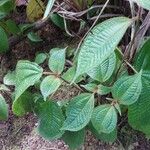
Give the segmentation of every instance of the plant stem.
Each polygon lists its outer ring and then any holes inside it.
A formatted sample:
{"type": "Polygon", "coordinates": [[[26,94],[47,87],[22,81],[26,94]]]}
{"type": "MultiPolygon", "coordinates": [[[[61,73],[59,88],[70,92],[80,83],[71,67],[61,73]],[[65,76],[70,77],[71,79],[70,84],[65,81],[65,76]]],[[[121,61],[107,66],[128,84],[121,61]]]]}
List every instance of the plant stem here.
{"type": "MultiPolygon", "coordinates": [[[[46,72],[48,71],[44,72],[43,71],[43,75],[53,75],[59,78],[66,83],[70,85],[70,83],[62,78],[61,76],[57,74],[52,72],[46,72]]],[[[78,85],[78,84],[75,83],[71,85],[75,86],[74,87],[80,91],[83,91],[81,92],[85,91],[83,88],[78,85]]]]}
{"type": "Polygon", "coordinates": [[[124,55],[120,49],[118,47],[117,50],[122,56],[124,62],[136,73],[138,73],[138,72],[125,58],[124,60],[124,55]]]}

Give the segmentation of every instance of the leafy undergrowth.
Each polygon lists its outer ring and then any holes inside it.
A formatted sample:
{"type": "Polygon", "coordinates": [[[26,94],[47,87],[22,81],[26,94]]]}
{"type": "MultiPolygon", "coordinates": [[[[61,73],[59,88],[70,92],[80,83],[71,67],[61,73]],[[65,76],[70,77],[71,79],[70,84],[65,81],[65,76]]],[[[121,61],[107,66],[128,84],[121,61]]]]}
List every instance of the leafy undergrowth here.
{"type": "MultiPolygon", "coordinates": [[[[0,44],[1,62],[0,75],[1,73],[0,96],[0,120],[2,120],[2,127],[8,131],[3,133],[2,145],[5,149],[17,149],[18,136],[28,124],[29,130],[24,130],[26,139],[32,139],[35,135],[35,143],[46,142],[37,136],[39,135],[47,141],[56,141],[45,143],[52,145],[56,142],[57,144],[51,149],[74,149],[78,148],[89,149],[149,149],[150,125],[149,95],[150,85],[150,55],[149,51],[150,47],[149,25],[150,15],[150,2],[147,0],[133,0],[122,2],[118,1],[99,1],[91,0],[85,1],[81,0],[75,1],[70,1],[50,0],[46,1],[40,0],[30,0],[20,5],[20,1],[5,0],[0,2],[0,35],[1,39],[0,44]],[[17,123],[24,116],[34,121],[30,123],[22,121],[23,127],[16,127],[17,123]],[[55,140],[62,140],[69,146],[66,146],[60,141],[55,140]],[[136,133],[135,129],[143,133],[136,133]],[[142,136],[143,143],[139,143],[142,136]],[[7,148],[7,141],[10,141],[7,148]],[[58,148],[61,144],[63,147],[58,148]]],[[[38,149],[36,144],[33,145],[32,141],[29,149],[38,149]]],[[[19,142],[24,150],[24,139],[22,139],[23,144],[19,142]]],[[[48,149],[42,147],[38,146],[42,149],[48,149]]]]}

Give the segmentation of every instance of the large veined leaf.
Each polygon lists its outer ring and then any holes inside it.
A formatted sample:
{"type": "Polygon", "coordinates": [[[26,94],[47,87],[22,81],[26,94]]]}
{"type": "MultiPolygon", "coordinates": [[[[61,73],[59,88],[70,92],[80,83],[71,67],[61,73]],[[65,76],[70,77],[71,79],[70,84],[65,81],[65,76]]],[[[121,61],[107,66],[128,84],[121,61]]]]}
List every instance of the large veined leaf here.
{"type": "Polygon", "coordinates": [[[7,120],[8,116],[8,105],[7,105],[5,100],[3,96],[0,94],[0,120],[7,120]]]}
{"type": "Polygon", "coordinates": [[[102,23],[97,25],[88,35],[85,39],[81,47],[80,52],[78,57],[77,70],[74,79],[75,81],[75,78],[84,73],[87,73],[92,69],[98,66],[99,65],[111,55],[122,38],[127,29],[130,25],[132,22],[132,20],[128,18],[124,17],[117,17],[105,21],[102,23]]]}
{"type": "Polygon", "coordinates": [[[82,130],[75,132],[66,131],[64,135],[63,134],[62,138],[67,145],[69,145],[69,148],[72,150],[79,148],[84,142],[85,136],[85,129],[82,129],[82,130]]]}
{"type": "Polygon", "coordinates": [[[134,75],[130,76],[124,76],[117,80],[112,89],[112,92],[113,98],[117,100],[120,104],[129,105],[130,105],[136,102],[138,99],[140,95],[142,88],[142,71],[140,71],[140,72],[134,75]]]}
{"type": "Polygon", "coordinates": [[[67,117],[63,125],[62,130],[74,131],[78,131],[85,127],[88,123],[90,121],[91,117],[94,107],[94,95],[88,93],[84,93],[80,95],[73,98],[67,107],[66,114],[67,117]]]}
{"type": "Polygon", "coordinates": [[[33,101],[32,93],[25,91],[19,98],[13,101],[12,110],[14,114],[18,116],[22,116],[26,114],[27,114],[27,113],[32,111],[33,101]]]}
{"type": "Polygon", "coordinates": [[[150,85],[150,50],[149,44],[150,46],[150,39],[148,39],[144,44],[137,55],[136,59],[135,60],[135,67],[137,70],[144,69],[142,72],[142,91],[140,96],[137,102],[134,104],[130,106],[129,105],[128,114],[129,124],[135,129],[143,132],[149,136],[150,136],[150,108],[150,95],[149,97],[150,85]]]}
{"type": "Polygon", "coordinates": [[[150,0],[132,0],[135,2],[140,6],[148,10],[150,10],[150,0]]]}
{"type": "Polygon", "coordinates": [[[20,61],[17,63],[16,70],[16,82],[15,86],[16,88],[15,95],[15,99],[18,99],[25,90],[29,87],[34,85],[41,77],[43,72],[43,70],[38,64],[28,61],[20,61]]]}
{"type": "Polygon", "coordinates": [[[42,18],[42,16],[44,13],[45,8],[44,4],[42,0],[30,0],[27,6],[26,12],[28,20],[31,22],[33,22],[41,18],[42,18]]]}
{"type": "Polygon", "coordinates": [[[48,64],[50,69],[51,69],[51,71],[55,72],[53,73],[61,74],[62,70],[63,71],[65,63],[65,58],[66,48],[62,49],[56,48],[52,49],[50,52],[50,56],[48,64]]]}
{"type": "Polygon", "coordinates": [[[150,106],[150,98],[149,94],[150,88],[146,89],[148,88],[143,88],[142,92],[137,102],[130,106],[129,105],[128,112],[128,119],[129,123],[132,127],[133,128],[136,130],[142,131],[143,132],[147,135],[150,136],[150,109],[149,110],[150,106]]]}
{"type": "Polygon", "coordinates": [[[49,140],[54,140],[52,139],[60,138],[64,132],[59,129],[61,128],[64,121],[64,117],[62,112],[60,108],[56,103],[51,101],[46,101],[48,102],[45,102],[41,105],[40,106],[38,109],[41,109],[37,111],[40,113],[38,114],[39,120],[38,131],[41,136],[49,140]]]}
{"type": "Polygon", "coordinates": [[[134,64],[135,67],[139,72],[141,69],[146,70],[150,70],[150,62],[149,64],[150,58],[150,38],[146,40],[143,44],[140,50],[136,56],[134,64]]]}
{"type": "Polygon", "coordinates": [[[47,97],[51,94],[55,92],[56,92],[56,91],[59,87],[61,84],[61,80],[58,78],[52,75],[50,76],[45,77],[43,81],[41,82],[40,89],[42,94],[44,98],[45,101],[47,97]]]}
{"type": "Polygon", "coordinates": [[[115,53],[113,53],[105,60],[97,67],[93,68],[87,73],[92,79],[102,82],[104,82],[110,78],[113,73],[114,70],[116,65],[116,58],[115,53]]]}
{"type": "Polygon", "coordinates": [[[4,53],[5,52],[9,49],[8,38],[3,28],[1,26],[0,29],[0,39],[1,37],[0,44],[0,53],[4,53]]]}
{"type": "Polygon", "coordinates": [[[108,104],[104,105],[101,105],[95,108],[93,112],[91,121],[94,127],[97,131],[99,133],[110,133],[116,128],[117,120],[117,114],[115,109],[114,106],[112,106],[108,104]]]}

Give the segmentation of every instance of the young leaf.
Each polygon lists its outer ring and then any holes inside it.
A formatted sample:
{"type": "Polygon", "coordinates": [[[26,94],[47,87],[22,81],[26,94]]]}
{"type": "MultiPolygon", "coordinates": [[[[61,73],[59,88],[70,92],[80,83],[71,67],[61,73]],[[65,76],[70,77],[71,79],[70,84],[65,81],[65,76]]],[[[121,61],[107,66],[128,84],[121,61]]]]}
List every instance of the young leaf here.
{"type": "Polygon", "coordinates": [[[148,10],[150,10],[150,0],[132,0],[135,2],[140,6],[148,10]]]}
{"type": "Polygon", "coordinates": [[[116,128],[117,120],[117,114],[115,109],[114,106],[112,106],[108,104],[104,105],[102,105],[95,108],[92,115],[92,119],[91,120],[94,127],[97,131],[97,132],[102,133],[100,132],[106,133],[110,133],[116,128]]]}
{"type": "Polygon", "coordinates": [[[44,98],[45,101],[46,99],[49,95],[54,93],[58,89],[61,84],[61,82],[60,78],[58,78],[52,75],[45,77],[43,81],[41,82],[40,89],[42,94],[44,98]]]}
{"type": "Polygon", "coordinates": [[[83,87],[88,91],[95,93],[97,93],[101,95],[105,95],[109,93],[110,93],[111,89],[111,87],[107,87],[102,85],[97,85],[93,83],[89,83],[89,84],[84,85],[80,85],[83,87]]]}
{"type": "Polygon", "coordinates": [[[15,96],[15,100],[19,98],[24,91],[29,87],[34,85],[41,77],[43,72],[43,70],[38,64],[28,61],[20,61],[17,63],[16,70],[16,81],[15,88],[16,86],[15,96]]]}
{"type": "Polygon", "coordinates": [[[46,60],[47,56],[45,53],[40,53],[36,55],[35,61],[37,64],[41,64],[46,60]]]}
{"type": "Polygon", "coordinates": [[[8,38],[3,28],[1,26],[0,29],[0,38],[1,36],[0,45],[0,53],[4,53],[5,52],[9,49],[8,38]]]}
{"type": "Polygon", "coordinates": [[[67,117],[63,125],[62,130],[74,131],[78,131],[85,127],[89,122],[91,118],[92,113],[94,108],[94,95],[87,93],[83,93],[78,96],[74,97],[69,104],[66,111],[66,115],[67,117]]]}
{"type": "Polygon", "coordinates": [[[8,105],[7,105],[5,100],[3,96],[0,94],[0,120],[7,120],[8,116],[8,105]]]}
{"type": "Polygon", "coordinates": [[[93,83],[90,83],[85,85],[80,85],[88,91],[93,92],[93,93],[97,91],[97,85],[93,83]]]}
{"type": "Polygon", "coordinates": [[[104,86],[102,85],[98,85],[97,88],[97,93],[101,95],[105,95],[111,92],[111,87],[104,86]]]}
{"type": "Polygon", "coordinates": [[[79,148],[83,143],[84,145],[85,133],[85,129],[82,129],[82,130],[75,132],[65,131],[65,133],[62,137],[62,138],[67,145],[69,145],[70,150],[73,150],[79,148]]]}
{"type": "Polygon", "coordinates": [[[13,101],[12,110],[14,114],[18,116],[22,116],[26,114],[27,114],[27,113],[32,111],[33,102],[33,98],[32,93],[25,91],[19,98],[13,101]]]}
{"type": "Polygon", "coordinates": [[[65,62],[65,58],[66,48],[63,49],[55,48],[50,51],[50,56],[48,64],[50,69],[51,69],[51,71],[55,72],[53,73],[61,74],[64,68],[65,62]]]}
{"type": "Polygon", "coordinates": [[[3,81],[3,83],[6,85],[15,85],[16,75],[15,76],[15,71],[11,71],[13,72],[9,72],[4,76],[3,81]]]}
{"type": "Polygon", "coordinates": [[[78,57],[78,61],[76,74],[74,78],[74,80],[80,75],[84,73],[87,73],[92,69],[98,66],[99,65],[111,55],[122,38],[128,27],[131,25],[132,21],[131,19],[124,17],[117,17],[105,21],[102,23],[97,25],[88,35],[85,39],[81,47],[81,49],[78,57]]]}
{"type": "Polygon", "coordinates": [[[97,67],[93,68],[87,73],[92,79],[102,82],[104,82],[110,78],[113,73],[114,70],[116,65],[116,58],[115,53],[113,53],[105,60],[97,67]]]}
{"type": "MultiPolygon", "coordinates": [[[[62,76],[63,79],[71,83],[72,79],[73,80],[76,70],[76,66],[75,65],[73,66],[66,71],[62,76]]],[[[79,76],[75,81],[75,83],[77,83],[83,80],[83,76],[79,76]]]]}
{"type": "Polygon", "coordinates": [[[44,102],[41,106],[40,104],[39,110],[40,108],[39,115],[39,120],[38,131],[41,136],[49,140],[53,140],[61,137],[64,132],[59,129],[63,126],[62,125],[64,120],[64,117],[62,111],[58,105],[54,102],[50,101],[48,101],[44,102]]]}
{"type": "Polygon", "coordinates": [[[114,85],[112,89],[112,92],[113,98],[117,100],[121,104],[126,105],[130,105],[136,102],[138,99],[140,95],[142,88],[142,83],[141,79],[142,71],[140,71],[140,72],[134,75],[130,76],[126,76],[119,79],[117,81],[114,85]]]}
{"type": "Polygon", "coordinates": [[[39,42],[43,41],[36,33],[32,32],[31,32],[27,34],[27,37],[33,42],[39,42]]]}
{"type": "Polygon", "coordinates": [[[48,16],[54,4],[55,0],[49,0],[47,5],[46,8],[43,18],[44,19],[46,19],[48,16]]]}

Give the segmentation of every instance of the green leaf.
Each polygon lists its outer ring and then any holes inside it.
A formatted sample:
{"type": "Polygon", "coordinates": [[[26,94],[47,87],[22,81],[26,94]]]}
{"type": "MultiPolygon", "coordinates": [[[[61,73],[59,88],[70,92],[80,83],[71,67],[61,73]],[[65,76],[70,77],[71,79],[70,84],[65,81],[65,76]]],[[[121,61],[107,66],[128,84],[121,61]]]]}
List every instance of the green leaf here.
{"type": "Polygon", "coordinates": [[[97,91],[97,85],[93,83],[88,83],[90,84],[82,85],[80,86],[84,88],[88,91],[93,92],[93,93],[97,91]]]}
{"type": "Polygon", "coordinates": [[[1,0],[0,3],[0,11],[7,13],[8,13],[14,9],[15,7],[15,3],[14,2],[16,1],[12,0],[1,0]]]}
{"type": "MultiPolygon", "coordinates": [[[[73,79],[76,72],[76,66],[75,65],[73,66],[66,71],[62,76],[62,78],[66,81],[71,83],[71,82],[73,79]]],[[[77,83],[83,80],[84,79],[83,76],[79,76],[75,81],[75,83],[77,83]]]]}
{"type": "Polygon", "coordinates": [[[27,34],[27,37],[33,42],[39,42],[43,41],[36,33],[32,32],[31,32],[27,34]]]}
{"type": "Polygon", "coordinates": [[[0,20],[6,17],[7,14],[5,12],[1,12],[0,10],[0,20]]]}
{"type": "Polygon", "coordinates": [[[3,81],[3,83],[6,85],[15,85],[16,76],[15,71],[11,71],[13,72],[9,72],[4,76],[3,81]]]}
{"type": "Polygon", "coordinates": [[[111,87],[104,86],[100,84],[100,85],[97,86],[97,93],[101,95],[105,95],[111,92],[111,87]]]}
{"type": "Polygon", "coordinates": [[[1,36],[0,45],[0,53],[4,53],[5,52],[9,49],[8,38],[3,28],[1,26],[0,29],[0,38],[1,36]]]}
{"type": "Polygon", "coordinates": [[[18,61],[16,68],[16,83],[15,88],[16,86],[15,95],[15,100],[19,98],[24,92],[28,87],[32,86],[41,78],[43,71],[43,69],[37,64],[33,62],[27,61],[18,61]]]}
{"type": "Polygon", "coordinates": [[[32,111],[33,102],[33,98],[32,93],[25,91],[19,98],[13,101],[12,110],[14,114],[18,116],[22,116],[26,114],[27,114],[27,113],[32,111]]]}
{"type": "Polygon", "coordinates": [[[80,75],[84,73],[87,73],[92,69],[98,66],[99,65],[111,55],[122,38],[128,27],[131,25],[132,21],[131,19],[124,17],[117,17],[105,21],[102,23],[97,25],[88,35],[85,39],[81,47],[81,49],[78,57],[78,61],[76,74],[74,78],[74,80],[80,75]]]}
{"type": "Polygon", "coordinates": [[[66,111],[66,115],[67,117],[63,125],[62,130],[74,131],[78,131],[85,127],[89,122],[91,118],[92,113],[94,108],[94,95],[87,93],[83,93],[78,96],[74,97],[69,104],[66,111]]]}
{"type": "Polygon", "coordinates": [[[44,98],[45,101],[47,97],[55,92],[56,92],[56,91],[59,87],[61,85],[61,81],[60,78],[58,78],[52,75],[45,77],[43,81],[41,82],[40,89],[42,94],[44,98]]]}
{"type": "Polygon", "coordinates": [[[0,94],[0,120],[7,120],[8,116],[8,105],[7,105],[5,100],[3,96],[0,94]]]}
{"type": "Polygon", "coordinates": [[[43,18],[44,19],[46,19],[48,16],[54,4],[55,0],[49,0],[47,5],[46,8],[43,18]]]}
{"type": "Polygon", "coordinates": [[[137,130],[141,131],[147,135],[150,135],[150,116],[149,118],[150,114],[150,98],[149,94],[150,88],[143,88],[142,92],[137,102],[130,106],[129,105],[128,112],[128,119],[129,123],[133,129],[137,130]]]}
{"type": "Polygon", "coordinates": [[[38,131],[41,136],[49,140],[53,140],[61,137],[64,132],[59,129],[63,126],[62,125],[64,120],[64,117],[62,111],[58,105],[54,102],[50,101],[46,101],[48,102],[44,102],[41,106],[40,104],[39,119],[38,131]]]}
{"type": "Polygon", "coordinates": [[[112,89],[112,94],[114,99],[116,100],[121,104],[126,105],[130,105],[136,102],[138,99],[140,95],[142,88],[142,83],[141,79],[142,71],[140,71],[140,72],[134,75],[130,76],[126,76],[122,77],[116,81],[112,89]]]}
{"type": "Polygon", "coordinates": [[[114,71],[116,64],[116,57],[114,52],[113,54],[112,54],[97,67],[91,69],[87,74],[93,79],[101,82],[105,82],[106,81],[110,78],[114,71]]]}
{"type": "Polygon", "coordinates": [[[16,34],[20,32],[20,30],[18,26],[17,25],[13,20],[10,19],[5,22],[10,33],[11,32],[12,34],[16,34]]]}
{"type": "Polygon", "coordinates": [[[108,104],[104,105],[101,105],[95,108],[92,115],[92,119],[91,120],[94,127],[97,131],[97,132],[102,133],[100,132],[106,133],[110,133],[116,128],[117,120],[117,114],[115,109],[114,106],[112,106],[108,104]]]}
{"type": "Polygon", "coordinates": [[[111,87],[107,87],[102,85],[97,85],[93,83],[89,83],[89,84],[84,85],[80,85],[83,87],[88,91],[95,93],[97,93],[101,95],[105,95],[109,93],[110,93],[111,89],[111,87]]]}
{"type": "Polygon", "coordinates": [[[55,72],[53,73],[61,74],[64,68],[65,62],[65,58],[66,48],[62,49],[58,48],[55,48],[50,51],[50,56],[48,64],[50,69],[51,69],[51,71],[55,72]]]}
{"type": "Polygon", "coordinates": [[[59,16],[61,15],[55,14],[53,13],[50,17],[53,23],[61,29],[65,29],[65,27],[63,17],[59,16]]]}
{"type": "Polygon", "coordinates": [[[142,91],[140,96],[137,102],[130,106],[129,105],[128,112],[128,120],[130,125],[136,130],[142,131],[143,132],[148,136],[150,136],[150,108],[150,98],[149,94],[150,88],[150,53],[149,49],[150,51],[149,43],[150,45],[150,39],[148,39],[144,44],[137,55],[135,61],[135,68],[138,70],[143,69],[142,74],[142,91]]]}
{"type": "Polygon", "coordinates": [[[150,62],[149,64],[150,56],[150,38],[148,38],[144,43],[141,48],[137,55],[136,56],[135,60],[133,61],[135,61],[134,64],[135,67],[139,72],[141,69],[146,70],[150,70],[150,62]]]}
{"type": "Polygon", "coordinates": [[[41,64],[46,60],[47,56],[45,53],[40,53],[36,55],[35,61],[37,64],[41,64]]]}
{"type": "Polygon", "coordinates": [[[93,127],[92,123],[90,123],[88,127],[89,127],[89,128],[92,133],[96,138],[105,142],[115,142],[117,139],[117,129],[115,128],[112,132],[108,133],[98,133],[96,129],[93,127]]]}
{"type": "Polygon", "coordinates": [[[148,0],[132,0],[135,2],[140,6],[148,10],[150,10],[150,1],[148,0]]]}
{"type": "Polygon", "coordinates": [[[84,144],[85,134],[85,129],[82,129],[82,130],[75,132],[66,131],[64,135],[63,134],[62,138],[67,145],[69,145],[70,150],[73,150],[78,148],[82,145],[84,144]]]}

